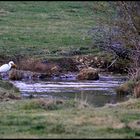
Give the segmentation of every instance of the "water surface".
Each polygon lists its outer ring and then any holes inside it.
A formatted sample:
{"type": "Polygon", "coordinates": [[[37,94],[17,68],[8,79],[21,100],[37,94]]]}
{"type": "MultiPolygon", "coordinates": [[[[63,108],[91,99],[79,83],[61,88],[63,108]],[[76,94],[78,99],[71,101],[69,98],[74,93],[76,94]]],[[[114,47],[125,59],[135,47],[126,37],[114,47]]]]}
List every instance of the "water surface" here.
{"type": "Polygon", "coordinates": [[[44,80],[25,80],[25,79],[21,81],[11,81],[14,85],[20,89],[22,97],[27,97],[25,98],[32,97],[39,98],[41,97],[46,98],[50,98],[69,99],[73,98],[75,99],[79,99],[95,106],[102,106],[106,104],[107,103],[115,103],[124,101],[128,99],[127,96],[121,96],[121,97],[116,94],[115,90],[118,86],[126,81],[126,76],[116,75],[102,74],[98,75],[100,76],[99,80],[76,80],[76,75],[74,74],[69,74],[68,76],[56,77],[54,79],[44,80]]]}

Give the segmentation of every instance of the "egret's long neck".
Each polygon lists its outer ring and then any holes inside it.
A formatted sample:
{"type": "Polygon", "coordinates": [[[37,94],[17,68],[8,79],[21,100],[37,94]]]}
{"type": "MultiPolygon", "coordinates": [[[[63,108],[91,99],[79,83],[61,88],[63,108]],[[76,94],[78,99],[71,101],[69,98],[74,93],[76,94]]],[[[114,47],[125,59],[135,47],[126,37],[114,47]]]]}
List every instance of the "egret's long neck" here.
{"type": "Polygon", "coordinates": [[[12,65],[10,64],[8,64],[11,70],[12,65]]]}

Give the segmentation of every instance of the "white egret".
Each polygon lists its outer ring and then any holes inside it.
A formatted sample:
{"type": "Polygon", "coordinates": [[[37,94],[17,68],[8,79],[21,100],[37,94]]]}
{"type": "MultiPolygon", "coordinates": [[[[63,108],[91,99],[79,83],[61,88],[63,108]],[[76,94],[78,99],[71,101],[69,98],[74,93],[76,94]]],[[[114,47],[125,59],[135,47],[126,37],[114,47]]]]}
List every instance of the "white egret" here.
{"type": "Polygon", "coordinates": [[[7,64],[2,64],[4,65],[0,66],[0,73],[4,73],[10,71],[12,67],[13,68],[16,68],[17,67],[16,64],[15,65],[13,61],[11,61],[7,64]]]}

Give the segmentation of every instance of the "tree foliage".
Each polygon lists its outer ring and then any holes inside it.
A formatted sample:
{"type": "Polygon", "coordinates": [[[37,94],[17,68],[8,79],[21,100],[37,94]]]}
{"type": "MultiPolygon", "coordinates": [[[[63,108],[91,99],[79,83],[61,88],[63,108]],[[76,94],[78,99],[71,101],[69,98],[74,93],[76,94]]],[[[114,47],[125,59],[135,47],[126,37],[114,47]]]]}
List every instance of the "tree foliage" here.
{"type": "Polygon", "coordinates": [[[131,53],[130,57],[132,62],[130,68],[128,69],[129,71],[130,78],[137,81],[138,80],[140,80],[140,25],[139,27],[140,19],[140,2],[138,1],[120,1],[116,3],[116,4],[118,8],[118,13],[119,21],[115,24],[120,28],[120,32],[119,39],[120,40],[124,43],[125,47],[127,47],[129,48],[131,53]]]}
{"type": "Polygon", "coordinates": [[[129,69],[129,71],[133,76],[136,75],[136,69],[140,69],[140,25],[139,27],[140,21],[140,2],[138,1],[113,1],[109,2],[105,2],[109,5],[103,7],[102,11],[105,11],[106,15],[107,18],[103,20],[98,19],[98,24],[96,27],[89,31],[89,32],[93,37],[93,43],[97,45],[98,47],[103,49],[114,54],[115,58],[128,59],[131,63],[132,61],[131,66],[129,69]]]}

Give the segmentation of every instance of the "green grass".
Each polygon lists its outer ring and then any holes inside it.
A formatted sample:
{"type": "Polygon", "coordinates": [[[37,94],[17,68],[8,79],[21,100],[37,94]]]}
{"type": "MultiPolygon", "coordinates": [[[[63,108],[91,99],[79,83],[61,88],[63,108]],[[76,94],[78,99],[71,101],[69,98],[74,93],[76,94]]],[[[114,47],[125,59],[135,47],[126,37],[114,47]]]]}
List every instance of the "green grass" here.
{"type": "Polygon", "coordinates": [[[140,129],[139,125],[134,123],[136,120],[138,123],[140,113],[139,106],[136,105],[139,104],[139,100],[132,99],[126,102],[118,104],[115,106],[107,106],[99,108],[89,107],[91,106],[83,107],[79,106],[75,101],[66,101],[60,104],[56,104],[56,102],[52,100],[53,101],[42,99],[44,100],[38,99],[32,99],[30,100],[26,100],[2,102],[0,104],[0,138],[140,138],[140,129]],[[132,108],[126,108],[129,106],[133,105],[132,108]]]}
{"type": "Polygon", "coordinates": [[[18,98],[19,99],[20,98],[20,94],[19,89],[15,87],[12,83],[10,83],[7,81],[0,80],[0,102],[5,101],[16,99],[18,98]]]}
{"type": "MultiPolygon", "coordinates": [[[[93,2],[89,1],[85,2],[73,1],[51,1],[53,2],[47,1],[28,1],[30,2],[22,1],[1,1],[0,4],[0,56],[4,56],[12,58],[18,56],[30,56],[40,58],[44,57],[57,56],[64,55],[61,52],[65,51],[69,53],[70,50],[80,48],[87,47],[91,48],[92,44],[92,37],[88,35],[88,31],[92,28],[97,24],[96,17],[106,18],[108,16],[104,12],[98,13],[94,12],[93,7],[97,7],[97,2],[93,2]]],[[[80,53],[87,54],[94,53],[94,49],[86,49],[80,53]]],[[[107,6],[107,2],[102,2],[103,4],[107,6]]]]}

